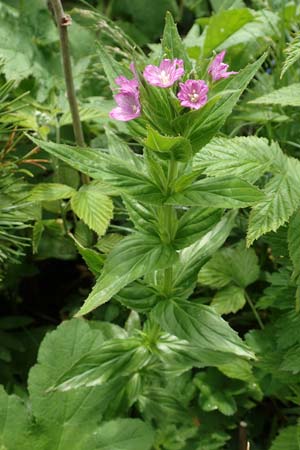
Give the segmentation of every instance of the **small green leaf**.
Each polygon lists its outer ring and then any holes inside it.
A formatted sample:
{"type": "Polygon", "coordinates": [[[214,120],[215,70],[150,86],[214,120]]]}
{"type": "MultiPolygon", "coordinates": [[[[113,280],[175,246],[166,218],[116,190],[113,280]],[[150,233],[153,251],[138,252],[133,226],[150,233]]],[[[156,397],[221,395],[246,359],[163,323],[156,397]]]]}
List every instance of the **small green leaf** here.
{"type": "Polygon", "coordinates": [[[222,288],[233,282],[238,286],[245,288],[250,284],[256,281],[259,275],[259,269],[258,260],[254,250],[245,248],[245,244],[243,240],[234,248],[225,248],[216,253],[206,265],[201,270],[198,277],[199,282],[212,288],[222,288]]]}
{"type": "Polygon", "coordinates": [[[106,302],[128,284],[141,277],[147,273],[173,265],[177,258],[176,250],[170,245],[162,243],[158,237],[140,233],[135,233],[122,240],[112,251],[109,255],[104,266],[104,270],[101,276],[98,280],[91,293],[78,313],[77,316],[86,314],[106,302]]]}
{"type": "Polygon", "coordinates": [[[53,201],[72,197],[76,191],[72,187],[65,185],[57,183],[40,183],[33,188],[30,194],[29,201],[53,201]]]}
{"type": "Polygon", "coordinates": [[[217,312],[221,315],[225,314],[234,313],[243,308],[246,302],[244,289],[238,286],[230,285],[217,292],[213,299],[211,304],[217,312]]]}
{"type": "Polygon", "coordinates": [[[185,138],[180,136],[174,137],[161,135],[158,131],[155,130],[150,127],[148,127],[147,137],[145,141],[145,146],[151,150],[155,151],[160,155],[162,159],[174,159],[178,161],[187,161],[190,159],[192,152],[191,143],[185,138]]]}
{"type": "Polygon", "coordinates": [[[113,202],[109,197],[101,192],[101,188],[96,184],[90,184],[81,187],[79,191],[75,193],[71,199],[71,207],[78,217],[100,236],[105,234],[110,221],[113,216],[113,202]]]}

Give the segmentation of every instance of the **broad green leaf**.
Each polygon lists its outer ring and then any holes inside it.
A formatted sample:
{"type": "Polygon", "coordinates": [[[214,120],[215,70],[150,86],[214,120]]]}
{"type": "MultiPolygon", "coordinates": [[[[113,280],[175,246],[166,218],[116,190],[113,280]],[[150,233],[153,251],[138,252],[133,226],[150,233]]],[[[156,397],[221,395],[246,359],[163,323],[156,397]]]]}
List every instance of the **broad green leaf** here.
{"type": "Polygon", "coordinates": [[[95,433],[88,439],[86,448],[96,450],[151,450],[154,440],[154,432],[150,426],[139,419],[132,419],[119,419],[103,423],[95,433]]]}
{"type": "Polygon", "coordinates": [[[293,39],[288,45],[284,51],[287,55],[282,68],[281,75],[281,79],[285,73],[300,57],[300,32],[297,32],[294,37],[293,39]]]}
{"type": "Polygon", "coordinates": [[[213,299],[211,304],[217,312],[221,315],[225,314],[234,313],[243,308],[246,302],[244,289],[238,286],[233,285],[229,285],[222,289],[217,292],[213,299]]]}
{"type": "Polygon", "coordinates": [[[251,183],[257,181],[264,173],[275,169],[280,170],[284,156],[279,146],[274,143],[270,145],[266,138],[259,138],[255,136],[250,136],[246,137],[237,137],[232,139],[224,138],[215,138],[194,156],[193,165],[194,170],[202,170],[209,176],[232,176],[241,178],[251,183]]]}
{"type": "Polygon", "coordinates": [[[123,75],[127,76],[130,72],[129,68],[125,68],[114,58],[108,53],[104,45],[101,43],[98,48],[98,52],[102,66],[109,83],[110,87],[113,92],[117,87],[115,80],[118,76],[123,75]]]}
{"type": "Polygon", "coordinates": [[[294,276],[298,276],[300,273],[300,209],[292,217],[289,225],[288,232],[288,242],[289,254],[294,266],[294,276]]]}
{"type": "MultiPolygon", "coordinates": [[[[222,11],[215,15],[211,16],[209,23],[206,30],[204,31],[205,35],[205,39],[203,49],[203,56],[206,57],[211,55],[212,50],[217,49],[220,45],[222,48],[226,48],[226,46],[222,45],[226,39],[235,33],[245,25],[253,20],[253,14],[250,9],[243,8],[241,9],[234,9],[230,10],[222,11]]],[[[197,21],[201,24],[202,18],[197,21]]]]}
{"type": "Polygon", "coordinates": [[[282,172],[274,176],[267,184],[265,190],[265,199],[254,206],[250,214],[249,221],[249,226],[247,236],[247,244],[250,245],[257,239],[264,234],[270,231],[276,231],[280,226],[284,224],[298,207],[300,203],[300,164],[298,160],[291,158],[287,158],[286,163],[282,168],[282,172]]]}
{"type": "MultiPolygon", "coordinates": [[[[231,113],[240,96],[265,60],[266,55],[262,55],[257,61],[247,66],[236,75],[229,78],[222,85],[224,90],[221,96],[222,91],[218,91],[221,98],[213,102],[209,102],[202,108],[197,111],[185,113],[178,119],[176,119],[176,124],[183,135],[190,138],[191,143],[194,153],[196,153],[213,138],[223,125],[228,117],[231,113]]],[[[220,89],[218,86],[216,89],[220,89]]]]}
{"type": "Polygon", "coordinates": [[[223,217],[221,221],[210,231],[199,240],[190,246],[182,250],[179,254],[179,259],[173,268],[175,284],[175,289],[177,290],[186,298],[192,293],[196,283],[198,273],[200,269],[207,261],[212,254],[221,247],[233,228],[236,215],[236,212],[231,212],[223,217]]]}
{"type": "Polygon", "coordinates": [[[40,183],[34,187],[30,193],[29,200],[32,201],[53,201],[72,197],[76,192],[72,187],[65,185],[57,183],[40,183]]]}
{"type": "Polygon", "coordinates": [[[98,280],[91,293],[78,313],[77,316],[86,314],[106,302],[124,287],[147,273],[173,265],[177,258],[176,252],[171,245],[162,243],[158,237],[140,233],[136,233],[122,240],[120,244],[116,245],[107,258],[102,275],[98,280]]]}
{"type": "Polygon", "coordinates": [[[179,220],[176,235],[174,240],[174,244],[178,249],[186,247],[192,244],[197,240],[201,238],[206,234],[220,221],[223,214],[223,211],[219,209],[209,208],[201,208],[193,207],[183,214],[183,215],[179,220]]]}
{"type": "MultiPolygon", "coordinates": [[[[29,413],[23,401],[15,395],[8,395],[2,386],[0,386],[0,448],[4,450],[12,450],[22,448],[25,450],[30,450],[30,444],[28,441],[30,434],[30,426],[32,425],[29,413]]],[[[31,445],[33,445],[32,441],[31,445]]]]}
{"type": "Polygon", "coordinates": [[[156,152],[164,159],[174,159],[178,161],[187,161],[191,158],[192,150],[189,140],[183,137],[179,136],[174,137],[161,135],[159,132],[150,127],[148,129],[147,137],[145,141],[145,146],[151,150],[156,152]]]}
{"type": "Polygon", "coordinates": [[[192,69],[192,65],[190,61],[181,39],[178,33],[176,25],[170,12],[167,12],[166,17],[166,21],[162,41],[161,40],[162,45],[163,57],[170,59],[182,59],[184,62],[184,67],[186,72],[188,72],[192,69]]]}
{"type": "Polygon", "coordinates": [[[243,240],[234,248],[229,247],[221,250],[214,255],[211,259],[201,270],[198,277],[198,281],[213,288],[222,288],[233,282],[238,286],[244,288],[258,279],[259,271],[258,259],[253,249],[248,249],[246,248],[243,240]]]}
{"type": "Polygon", "coordinates": [[[167,199],[166,204],[172,204],[220,208],[239,208],[249,206],[259,202],[264,198],[264,194],[256,187],[241,179],[229,177],[221,177],[219,178],[206,178],[202,180],[194,182],[192,185],[179,192],[173,194],[167,199]]]}
{"type": "Polygon", "coordinates": [[[138,400],[140,409],[143,415],[148,421],[155,420],[160,423],[160,427],[167,422],[172,423],[183,423],[190,420],[190,416],[188,411],[183,402],[179,398],[175,388],[173,392],[161,387],[148,387],[144,389],[138,400]]]}
{"type": "Polygon", "coordinates": [[[300,83],[294,83],[269,93],[249,102],[249,103],[254,104],[259,104],[287,106],[291,106],[300,107],[300,83]]]}
{"type": "Polygon", "coordinates": [[[297,425],[292,425],[285,428],[281,429],[279,434],[275,439],[272,444],[270,448],[270,450],[300,450],[300,426],[299,424],[297,425]]]}
{"type": "Polygon", "coordinates": [[[101,192],[101,188],[96,184],[90,184],[81,187],[79,191],[75,193],[71,199],[71,207],[78,217],[100,236],[104,234],[113,216],[113,202],[109,197],[101,192]]]}
{"type": "Polygon", "coordinates": [[[158,322],[164,330],[201,348],[222,352],[229,353],[248,358],[254,357],[250,350],[243,342],[235,331],[216,313],[214,309],[208,306],[189,301],[163,300],[153,310],[152,315],[154,320],[158,322]]]}
{"type": "Polygon", "coordinates": [[[37,364],[31,369],[29,377],[29,389],[32,413],[37,424],[37,430],[43,443],[41,450],[68,449],[81,450],[86,447],[86,439],[95,432],[99,426],[99,422],[110,403],[116,396],[122,387],[122,383],[113,382],[104,386],[99,386],[87,388],[82,388],[69,392],[48,391],[49,389],[88,353],[100,348],[105,340],[105,336],[100,329],[92,330],[87,323],[82,319],[63,322],[57,329],[46,335],[40,347],[37,364]]]}

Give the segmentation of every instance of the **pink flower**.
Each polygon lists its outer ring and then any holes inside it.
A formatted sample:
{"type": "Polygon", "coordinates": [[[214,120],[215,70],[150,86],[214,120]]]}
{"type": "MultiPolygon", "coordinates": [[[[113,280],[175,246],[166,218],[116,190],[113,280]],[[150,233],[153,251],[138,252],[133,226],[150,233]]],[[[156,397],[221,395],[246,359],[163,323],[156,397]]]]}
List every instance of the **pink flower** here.
{"type": "Polygon", "coordinates": [[[118,106],[112,110],[109,114],[111,118],[121,121],[129,121],[134,119],[140,116],[141,112],[141,106],[139,100],[139,94],[137,90],[137,92],[131,91],[122,91],[113,97],[114,98],[118,106]]]}
{"type": "Polygon", "coordinates": [[[207,101],[208,85],[202,80],[188,80],[184,83],[179,83],[180,89],[177,96],[180,101],[181,105],[193,109],[199,109],[205,105],[207,101]]]}
{"type": "Polygon", "coordinates": [[[138,92],[139,87],[138,78],[135,68],[133,63],[130,63],[130,68],[135,78],[130,80],[123,76],[120,76],[115,79],[115,82],[120,88],[119,92],[122,93],[134,92],[134,93],[138,92]]]}
{"type": "Polygon", "coordinates": [[[223,63],[223,60],[227,51],[224,50],[216,56],[209,67],[208,72],[211,76],[213,81],[215,81],[219,80],[223,78],[227,78],[231,75],[238,73],[238,72],[233,71],[229,72],[227,72],[228,66],[229,68],[228,64],[223,63]]]}
{"type": "Polygon", "coordinates": [[[168,59],[164,59],[159,66],[147,65],[143,73],[144,77],[149,84],[163,88],[167,88],[171,86],[180,78],[184,75],[183,61],[179,59],[170,60],[168,59]]]}
{"type": "Polygon", "coordinates": [[[123,76],[120,76],[115,79],[116,84],[120,86],[120,88],[119,92],[122,93],[138,92],[138,81],[135,79],[130,80],[123,76]]]}
{"type": "Polygon", "coordinates": [[[134,75],[134,79],[130,80],[123,76],[120,76],[115,79],[116,84],[120,87],[119,93],[114,96],[114,98],[118,106],[112,110],[109,114],[111,118],[122,121],[129,121],[134,119],[140,116],[141,112],[141,107],[139,99],[139,86],[136,72],[133,63],[129,66],[134,75]]]}

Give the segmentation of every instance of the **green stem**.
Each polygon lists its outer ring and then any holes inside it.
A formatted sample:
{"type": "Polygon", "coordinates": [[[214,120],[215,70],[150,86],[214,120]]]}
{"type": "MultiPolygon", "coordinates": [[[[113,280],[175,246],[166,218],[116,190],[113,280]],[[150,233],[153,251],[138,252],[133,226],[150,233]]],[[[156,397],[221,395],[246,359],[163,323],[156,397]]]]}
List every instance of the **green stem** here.
{"type": "MultiPolygon", "coordinates": [[[[76,144],[80,147],[84,147],[85,145],[84,137],[78,109],[77,98],[76,98],[70,53],[68,37],[68,26],[71,25],[71,18],[65,14],[61,1],[62,0],[51,0],[52,5],[54,12],[59,33],[63,66],[66,87],[69,104],[72,117],[72,121],[76,144]]],[[[82,174],[82,179],[83,183],[89,183],[88,175],[82,174]]]]}
{"type": "Polygon", "coordinates": [[[264,325],[255,307],[255,306],[252,301],[247,292],[245,290],[245,297],[256,319],[259,325],[262,330],[264,329],[264,325]]]}

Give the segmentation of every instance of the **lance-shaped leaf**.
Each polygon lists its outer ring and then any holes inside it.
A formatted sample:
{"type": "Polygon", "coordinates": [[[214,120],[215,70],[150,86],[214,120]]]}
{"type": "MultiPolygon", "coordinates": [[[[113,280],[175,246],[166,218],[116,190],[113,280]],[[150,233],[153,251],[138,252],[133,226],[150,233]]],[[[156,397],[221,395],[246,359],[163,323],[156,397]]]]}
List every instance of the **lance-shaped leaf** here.
{"type": "Polygon", "coordinates": [[[210,231],[221,219],[223,212],[221,209],[207,208],[201,208],[193,207],[183,214],[183,215],[179,220],[176,235],[174,240],[174,244],[178,249],[186,247],[192,244],[198,240],[210,231]]]}
{"type": "Polygon", "coordinates": [[[105,264],[103,274],[98,280],[91,293],[77,315],[78,316],[86,314],[106,302],[124,287],[135,280],[152,271],[165,268],[171,266],[176,261],[177,257],[175,249],[169,244],[162,243],[159,238],[151,235],[140,233],[136,233],[122,240],[120,244],[116,245],[109,255],[105,264]]]}
{"type": "Polygon", "coordinates": [[[174,159],[178,161],[188,161],[192,153],[192,149],[189,140],[183,137],[179,136],[162,136],[159,132],[155,130],[150,127],[148,127],[147,137],[145,141],[145,146],[149,149],[157,152],[159,156],[163,159],[174,159]]]}
{"type": "Polygon", "coordinates": [[[132,338],[112,339],[89,351],[74,363],[69,370],[65,371],[61,377],[57,379],[54,385],[50,387],[50,390],[68,391],[73,389],[77,389],[83,386],[89,387],[99,385],[105,386],[105,383],[112,383],[117,377],[122,384],[120,378],[130,376],[140,370],[150,361],[151,355],[148,349],[142,344],[140,339],[132,338]]]}
{"type": "Polygon", "coordinates": [[[165,203],[169,204],[221,208],[239,208],[249,206],[259,202],[264,198],[264,194],[259,189],[247,182],[239,178],[223,177],[218,178],[207,178],[196,182],[189,186],[185,189],[170,196],[165,203]]]}
{"type": "Polygon", "coordinates": [[[162,41],[162,49],[164,58],[172,59],[176,58],[184,60],[184,67],[187,72],[192,69],[192,65],[179,34],[177,30],[177,27],[175,23],[171,13],[167,11],[165,26],[162,41]]]}
{"type": "Polygon", "coordinates": [[[176,294],[179,294],[186,298],[192,293],[196,283],[198,273],[203,264],[205,264],[210,256],[221,247],[233,228],[236,215],[237,212],[233,211],[223,217],[221,221],[210,231],[198,241],[183,250],[179,253],[179,259],[173,269],[173,275],[175,282],[174,290],[176,290],[176,294]]]}
{"type": "Polygon", "coordinates": [[[201,348],[213,350],[228,353],[232,353],[239,356],[250,358],[254,356],[250,349],[246,345],[239,337],[237,333],[217,314],[213,308],[193,302],[178,300],[163,300],[153,309],[153,317],[161,326],[164,330],[201,348]]]}

